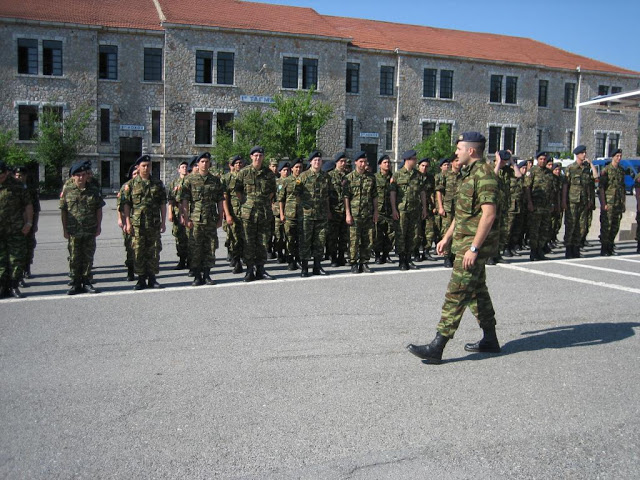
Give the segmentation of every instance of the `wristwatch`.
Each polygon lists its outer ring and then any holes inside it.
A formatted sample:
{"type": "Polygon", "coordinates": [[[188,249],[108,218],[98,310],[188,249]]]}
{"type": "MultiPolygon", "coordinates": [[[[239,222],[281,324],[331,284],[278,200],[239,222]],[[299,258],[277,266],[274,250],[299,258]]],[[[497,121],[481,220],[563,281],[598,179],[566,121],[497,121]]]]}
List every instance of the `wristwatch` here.
{"type": "Polygon", "coordinates": [[[475,245],[471,245],[469,249],[472,253],[478,253],[478,249],[475,245]]]}

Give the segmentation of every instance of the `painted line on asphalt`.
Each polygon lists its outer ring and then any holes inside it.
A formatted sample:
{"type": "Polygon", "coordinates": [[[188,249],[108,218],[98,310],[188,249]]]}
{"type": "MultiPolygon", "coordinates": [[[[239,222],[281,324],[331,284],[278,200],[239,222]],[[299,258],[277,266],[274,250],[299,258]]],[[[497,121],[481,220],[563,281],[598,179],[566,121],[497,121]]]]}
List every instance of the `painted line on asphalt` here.
{"type": "Polygon", "coordinates": [[[575,263],[567,261],[561,260],[553,263],[558,263],[577,267],[590,269],[620,274],[625,275],[636,276],[640,277],[640,273],[630,272],[622,270],[613,269],[582,264],[583,263],[575,263]]]}
{"type": "Polygon", "coordinates": [[[629,258],[613,257],[608,257],[613,260],[630,262],[635,263],[640,263],[640,259],[638,260],[633,259],[629,258]]]}
{"type": "Polygon", "coordinates": [[[500,263],[498,267],[514,270],[530,273],[547,277],[580,283],[595,286],[617,290],[623,291],[631,293],[640,294],[640,289],[633,288],[604,282],[598,282],[569,276],[546,272],[518,266],[505,264],[500,263]]]}

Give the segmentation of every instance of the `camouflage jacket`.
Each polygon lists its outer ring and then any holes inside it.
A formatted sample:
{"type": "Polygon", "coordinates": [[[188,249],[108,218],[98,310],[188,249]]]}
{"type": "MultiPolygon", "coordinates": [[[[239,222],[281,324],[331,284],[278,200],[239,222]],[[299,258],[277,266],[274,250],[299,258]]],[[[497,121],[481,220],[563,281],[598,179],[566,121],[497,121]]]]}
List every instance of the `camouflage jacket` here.
{"type": "Polygon", "coordinates": [[[224,192],[229,200],[229,208],[231,215],[235,217],[239,214],[240,210],[240,201],[237,196],[235,192],[236,183],[237,179],[237,172],[228,172],[221,177],[224,192]]]}
{"type": "Polygon", "coordinates": [[[295,189],[299,204],[299,215],[305,218],[316,220],[322,220],[328,218],[327,205],[332,187],[331,181],[328,174],[322,171],[316,173],[311,169],[309,169],[299,175],[296,179],[296,185],[295,189]]]}
{"type": "Polygon", "coordinates": [[[440,176],[440,181],[436,186],[436,191],[441,192],[444,211],[450,214],[455,212],[455,199],[459,177],[459,173],[457,173],[452,170],[448,170],[440,176]]]}
{"type": "Polygon", "coordinates": [[[372,173],[366,171],[361,175],[355,170],[346,176],[346,180],[343,187],[343,194],[344,198],[348,198],[350,203],[350,211],[353,218],[362,219],[371,219],[374,211],[374,200],[377,199],[376,179],[372,173]]]}
{"type": "Polygon", "coordinates": [[[284,184],[288,177],[279,177],[276,181],[276,193],[274,196],[272,206],[272,211],[275,218],[279,219],[280,215],[279,206],[279,200],[280,192],[284,189],[284,184]]]}
{"type": "Polygon", "coordinates": [[[2,219],[0,222],[0,239],[19,234],[24,226],[24,213],[25,209],[32,201],[28,192],[23,183],[8,175],[6,180],[0,184],[0,215],[2,219]]]}
{"type": "Polygon", "coordinates": [[[345,209],[342,193],[347,173],[334,169],[327,174],[330,178],[332,188],[331,188],[329,193],[330,197],[330,207],[333,214],[337,214],[344,215],[345,209]]]}
{"type": "Polygon", "coordinates": [[[167,197],[168,201],[171,205],[173,218],[173,223],[180,223],[180,200],[181,188],[183,184],[185,178],[178,176],[172,180],[169,184],[167,188],[167,197]]]}
{"type": "Polygon", "coordinates": [[[218,211],[218,205],[223,199],[224,188],[220,178],[210,173],[206,175],[201,175],[198,173],[193,173],[185,177],[180,190],[179,201],[187,200],[189,207],[189,218],[195,223],[201,223],[206,224],[211,223],[215,224],[222,213],[218,211]]]}
{"type": "Polygon", "coordinates": [[[291,220],[296,220],[299,214],[298,207],[298,198],[296,192],[296,182],[298,177],[291,175],[284,180],[282,187],[278,192],[278,202],[284,202],[285,205],[284,210],[285,218],[291,220]]]}
{"type": "Polygon", "coordinates": [[[600,191],[604,192],[605,204],[612,208],[624,211],[625,207],[626,197],[625,180],[624,182],[625,172],[621,166],[615,167],[609,163],[601,172],[599,180],[599,187],[600,191]]]}
{"type": "MultiPolygon", "coordinates": [[[[477,232],[478,227],[482,214],[481,206],[485,204],[497,204],[499,197],[498,179],[491,165],[483,159],[461,168],[455,203],[455,228],[453,234],[452,252],[462,255],[469,249],[477,232]]],[[[496,216],[491,229],[484,242],[479,248],[478,257],[483,259],[497,255],[499,235],[499,220],[496,216]]]]}
{"type": "Polygon", "coordinates": [[[263,165],[260,169],[256,169],[251,165],[247,165],[237,173],[234,191],[241,194],[240,203],[240,216],[243,220],[247,220],[257,217],[255,216],[267,218],[272,217],[271,202],[276,193],[276,179],[274,174],[270,169],[263,165]]]}
{"type": "Polygon", "coordinates": [[[162,182],[153,178],[144,180],[140,175],[125,183],[121,199],[122,205],[128,205],[130,208],[130,217],[132,225],[137,227],[154,228],[160,228],[161,224],[161,208],[166,204],[167,200],[166,192],[162,182]]]}
{"type": "Polygon", "coordinates": [[[406,211],[413,212],[422,210],[421,197],[422,188],[421,175],[416,169],[409,171],[404,167],[394,173],[391,182],[391,191],[396,193],[396,208],[400,211],[406,211]]]}
{"type": "Polygon", "coordinates": [[[390,181],[392,177],[391,173],[384,175],[378,171],[375,175],[379,216],[391,217],[392,212],[390,200],[390,181]]]}
{"type": "Polygon", "coordinates": [[[61,194],[59,207],[61,211],[66,212],[67,216],[67,230],[68,234],[73,236],[86,235],[95,235],[97,228],[97,213],[105,204],[98,189],[93,185],[87,184],[83,190],[79,189],[75,183],[66,185],[61,194]]]}
{"type": "Polygon", "coordinates": [[[523,177],[518,177],[520,178],[514,176],[509,178],[509,187],[510,191],[509,196],[509,204],[508,211],[512,213],[520,213],[522,204],[523,186],[523,177]]]}
{"type": "Polygon", "coordinates": [[[500,212],[507,212],[510,206],[511,200],[510,201],[511,185],[511,179],[515,178],[515,174],[512,168],[508,165],[501,168],[498,173],[498,178],[500,194],[500,212]]]}
{"type": "Polygon", "coordinates": [[[423,175],[421,175],[422,189],[425,192],[427,209],[430,216],[434,206],[435,184],[435,177],[431,173],[427,172],[423,175]]]}
{"type": "Polygon", "coordinates": [[[550,202],[552,201],[553,191],[553,173],[548,169],[534,165],[525,175],[524,183],[523,186],[530,189],[532,202],[535,207],[550,207],[550,202]]]}
{"type": "Polygon", "coordinates": [[[567,168],[565,173],[568,192],[568,202],[573,203],[581,203],[586,205],[589,200],[590,196],[589,192],[591,171],[585,172],[583,167],[582,167],[576,161],[567,168]]]}

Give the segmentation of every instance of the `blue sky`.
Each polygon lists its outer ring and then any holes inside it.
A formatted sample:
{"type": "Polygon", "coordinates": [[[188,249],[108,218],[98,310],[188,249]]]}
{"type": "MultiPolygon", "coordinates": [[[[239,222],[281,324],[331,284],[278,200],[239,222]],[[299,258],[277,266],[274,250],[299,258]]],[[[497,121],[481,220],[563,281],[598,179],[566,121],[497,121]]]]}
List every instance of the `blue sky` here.
{"type": "Polygon", "coordinates": [[[471,31],[496,33],[531,38],[577,54],[640,72],[640,1],[636,0],[555,0],[536,0],[532,1],[512,0],[492,0],[483,2],[466,0],[449,1],[411,0],[394,0],[387,2],[359,0],[325,0],[319,1],[297,0],[256,0],[262,3],[269,3],[314,8],[319,14],[352,17],[471,31]]]}

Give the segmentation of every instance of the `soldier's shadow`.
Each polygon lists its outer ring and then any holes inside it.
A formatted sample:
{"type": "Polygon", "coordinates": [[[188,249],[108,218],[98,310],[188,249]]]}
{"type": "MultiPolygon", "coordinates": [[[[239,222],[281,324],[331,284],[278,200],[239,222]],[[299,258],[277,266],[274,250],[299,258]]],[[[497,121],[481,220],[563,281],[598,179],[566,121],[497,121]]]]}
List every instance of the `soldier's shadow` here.
{"type": "MultiPolygon", "coordinates": [[[[503,345],[500,355],[509,355],[524,352],[537,351],[547,349],[555,349],[601,345],[618,341],[634,336],[636,328],[640,327],[640,323],[634,322],[624,322],[620,323],[608,322],[606,323],[589,323],[554,327],[540,330],[522,332],[522,337],[508,342],[503,345]]],[[[443,360],[443,363],[451,363],[463,360],[478,360],[490,358],[495,355],[474,353],[463,357],[454,358],[443,360]]]]}

